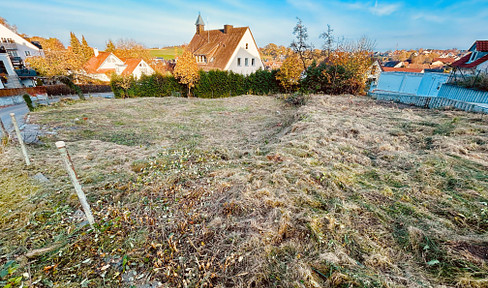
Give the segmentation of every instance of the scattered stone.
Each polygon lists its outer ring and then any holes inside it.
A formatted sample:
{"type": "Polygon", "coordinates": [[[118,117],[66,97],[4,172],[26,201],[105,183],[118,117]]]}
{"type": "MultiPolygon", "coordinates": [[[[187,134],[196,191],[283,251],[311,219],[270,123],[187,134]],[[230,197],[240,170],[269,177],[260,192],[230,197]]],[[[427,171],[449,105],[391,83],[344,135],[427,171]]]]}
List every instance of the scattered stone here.
{"type": "Polygon", "coordinates": [[[130,270],[126,272],[122,275],[122,281],[125,282],[133,282],[135,279],[136,274],[137,276],[137,272],[133,270],[130,270]]]}
{"type": "Polygon", "coordinates": [[[47,183],[51,181],[45,176],[41,173],[40,172],[38,173],[34,176],[32,177],[42,183],[47,183]]]}
{"type": "Polygon", "coordinates": [[[86,221],[86,218],[84,212],[78,209],[78,210],[75,211],[71,218],[72,218],[73,222],[79,222],[86,221]]]}

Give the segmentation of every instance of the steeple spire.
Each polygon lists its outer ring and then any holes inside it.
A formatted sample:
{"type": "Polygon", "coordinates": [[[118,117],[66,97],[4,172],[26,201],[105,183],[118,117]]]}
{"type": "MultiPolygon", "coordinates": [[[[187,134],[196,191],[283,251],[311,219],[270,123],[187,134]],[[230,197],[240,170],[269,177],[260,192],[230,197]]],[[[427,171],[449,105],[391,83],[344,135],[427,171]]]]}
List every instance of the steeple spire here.
{"type": "Polygon", "coordinates": [[[199,13],[196,23],[195,22],[196,28],[196,32],[197,34],[201,34],[204,30],[204,26],[205,26],[204,22],[200,14],[201,13],[199,13]]]}
{"type": "Polygon", "coordinates": [[[203,26],[205,25],[203,20],[200,14],[200,12],[197,19],[197,20],[195,24],[196,25],[203,25],[203,26]]]}

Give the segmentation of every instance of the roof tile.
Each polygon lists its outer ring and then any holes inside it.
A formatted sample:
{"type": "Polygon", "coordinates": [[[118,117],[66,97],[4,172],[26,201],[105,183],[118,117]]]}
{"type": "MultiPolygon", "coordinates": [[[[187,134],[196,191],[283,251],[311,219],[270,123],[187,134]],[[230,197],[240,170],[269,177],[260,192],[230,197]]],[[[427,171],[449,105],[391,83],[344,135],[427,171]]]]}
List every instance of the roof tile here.
{"type": "Polygon", "coordinates": [[[425,69],[421,68],[401,68],[387,67],[383,67],[383,71],[388,72],[407,72],[420,73],[425,69]]]}
{"type": "Polygon", "coordinates": [[[95,57],[95,56],[91,58],[85,63],[83,67],[87,73],[95,74],[96,73],[105,73],[97,71],[100,66],[107,58],[111,53],[109,52],[99,52],[99,55],[95,57]]]}
{"type": "Polygon", "coordinates": [[[476,41],[476,50],[480,52],[488,52],[488,40],[480,40],[476,41]]]}
{"type": "Polygon", "coordinates": [[[208,63],[198,63],[199,67],[205,70],[209,70],[216,69],[223,70],[229,61],[237,46],[249,27],[233,27],[228,33],[224,33],[224,30],[212,30],[204,31],[199,34],[195,34],[188,46],[188,49],[195,54],[206,55],[208,63]],[[214,61],[210,61],[213,57],[214,61]]]}

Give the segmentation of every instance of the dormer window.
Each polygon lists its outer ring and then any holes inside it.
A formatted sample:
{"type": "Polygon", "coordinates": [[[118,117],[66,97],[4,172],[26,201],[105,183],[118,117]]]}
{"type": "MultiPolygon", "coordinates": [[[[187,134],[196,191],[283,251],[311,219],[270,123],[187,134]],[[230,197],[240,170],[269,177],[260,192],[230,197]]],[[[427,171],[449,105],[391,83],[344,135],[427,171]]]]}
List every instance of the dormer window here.
{"type": "Polygon", "coordinates": [[[196,59],[197,63],[206,63],[207,61],[206,56],[200,55],[195,57],[197,58],[196,59]]]}
{"type": "Polygon", "coordinates": [[[472,52],[471,57],[470,56],[469,62],[472,62],[476,60],[478,52],[477,51],[473,51],[475,52],[472,52]]]}

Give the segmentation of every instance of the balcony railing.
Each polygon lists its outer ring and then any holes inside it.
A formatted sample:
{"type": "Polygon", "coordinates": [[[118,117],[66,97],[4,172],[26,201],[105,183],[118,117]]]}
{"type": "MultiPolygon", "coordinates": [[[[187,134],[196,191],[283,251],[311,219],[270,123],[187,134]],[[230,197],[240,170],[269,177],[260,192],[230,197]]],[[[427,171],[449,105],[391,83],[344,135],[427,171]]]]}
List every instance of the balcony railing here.
{"type": "Polygon", "coordinates": [[[37,76],[37,74],[35,70],[31,69],[16,69],[15,71],[18,76],[21,77],[33,77],[37,76]]]}
{"type": "Polygon", "coordinates": [[[7,50],[18,50],[17,45],[16,43],[10,43],[4,42],[0,42],[0,47],[2,46],[7,50]]]}

